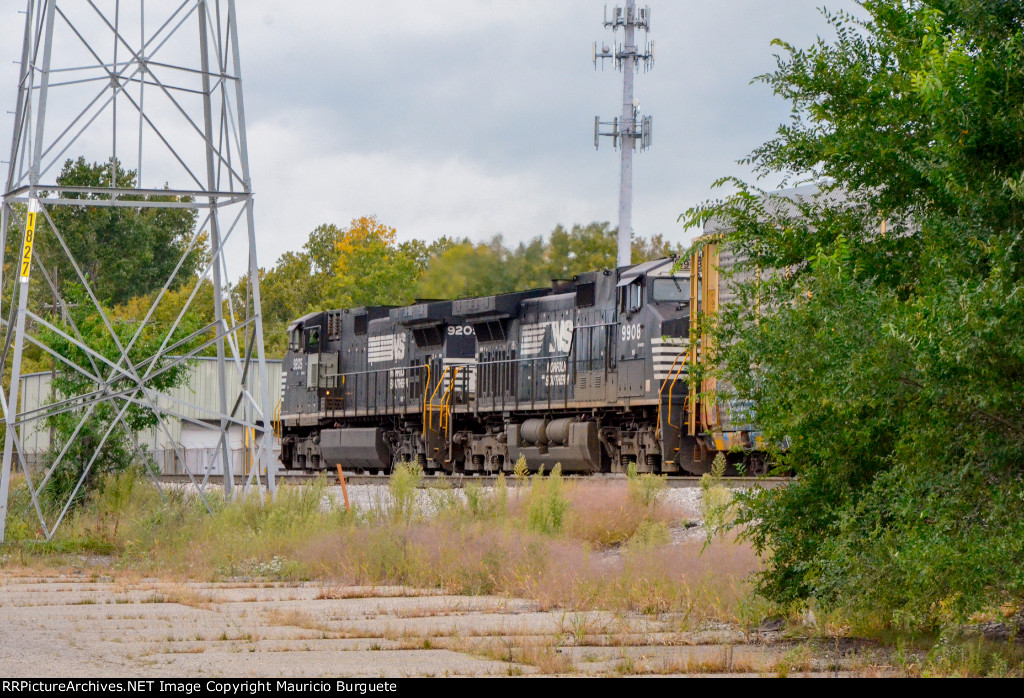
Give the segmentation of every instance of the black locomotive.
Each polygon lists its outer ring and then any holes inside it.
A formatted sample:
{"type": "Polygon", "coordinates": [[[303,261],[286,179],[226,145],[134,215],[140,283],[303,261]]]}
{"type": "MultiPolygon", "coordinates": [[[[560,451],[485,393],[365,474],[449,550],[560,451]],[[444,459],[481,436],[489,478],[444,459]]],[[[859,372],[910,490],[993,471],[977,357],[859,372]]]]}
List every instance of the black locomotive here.
{"type": "Polygon", "coordinates": [[[757,439],[750,427],[733,429],[718,423],[718,405],[701,406],[699,387],[688,384],[688,369],[701,358],[690,336],[690,317],[714,302],[716,290],[690,269],[710,268],[700,255],[683,264],[671,257],[622,268],[585,273],[543,289],[448,301],[423,301],[407,307],[365,307],[313,313],[291,323],[283,376],[284,388],[280,410],[281,460],[287,468],[313,470],[340,467],[369,472],[387,472],[397,461],[419,462],[427,472],[509,472],[521,457],[532,471],[560,464],[564,472],[623,472],[632,461],[640,472],[706,472],[716,450],[754,449],[757,439]]]}

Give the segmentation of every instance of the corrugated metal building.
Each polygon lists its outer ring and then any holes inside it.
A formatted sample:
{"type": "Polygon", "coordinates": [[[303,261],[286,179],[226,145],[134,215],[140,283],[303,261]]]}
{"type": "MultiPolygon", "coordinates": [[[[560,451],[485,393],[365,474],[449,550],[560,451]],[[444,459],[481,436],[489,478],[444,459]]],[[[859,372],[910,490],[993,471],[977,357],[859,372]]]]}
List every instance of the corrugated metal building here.
{"type": "MultiPolygon", "coordinates": [[[[197,474],[203,474],[209,469],[212,474],[221,474],[222,467],[215,455],[220,432],[173,418],[166,418],[169,434],[159,427],[138,435],[140,444],[153,454],[162,472],[168,474],[185,473],[186,469],[197,474]],[[174,440],[180,444],[184,462],[178,456],[173,446],[174,440]]],[[[201,357],[190,362],[190,373],[183,385],[167,392],[173,398],[193,404],[199,409],[190,408],[162,398],[159,404],[186,416],[212,424],[218,423],[203,408],[220,411],[216,358],[201,357]]],[[[50,402],[50,372],[31,373],[22,377],[20,408],[22,413],[36,409],[50,402]]],[[[50,439],[49,430],[41,421],[23,436],[23,444],[29,464],[38,462],[49,449],[50,439]]],[[[239,474],[246,473],[245,436],[241,427],[233,425],[229,429],[229,444],[233,471],[239,474]]],[[[271,409],[281,398],[281,378],[282,362],[278,360],[267,360],[271,409]]],[[[229,383],[236,384],[239,379],[239,368],[229,360],[227,367],[229,383]]],[[[275,442],[274,460],[279,455],[279,445],[275,442]]],[[[254,394],[258,395],[259,388],[257,379],[254,394]]]]}

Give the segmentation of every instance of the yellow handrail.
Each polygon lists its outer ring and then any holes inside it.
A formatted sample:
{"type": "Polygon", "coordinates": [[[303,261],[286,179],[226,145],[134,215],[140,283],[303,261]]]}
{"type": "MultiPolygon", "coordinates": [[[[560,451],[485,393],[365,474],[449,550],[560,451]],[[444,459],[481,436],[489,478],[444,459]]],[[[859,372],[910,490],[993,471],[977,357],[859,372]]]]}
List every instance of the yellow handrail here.
{"type": "Polygon", "coordinates": [[[432,419],[435,407],[441,407],[434,404],[434,399],[443,384],[444,377],[449,367],[443,367],[438,383],[430,397],[429,401],[425,407],[424,411],[427,418],[424,429],[424,436],[425,438],[427,427],[432,428],[432,419]]]}
{"type": "MultiPolygon", "coordinates": [[[[424,365],[427,370],[426,382],[425,383],[423,401],[423,412],[425,418],[429,413],[429,407],[427,394],[430,388],[431,370],[429,363],[424,365]]],[[[423,422],[423,438],[426,439],[427,425],[426,419],[423,422]]]]}
{"type": "Polygon", "coordinates": [[[459,367],[453,366],[453,374],[450,383],[443,396],[440,407],[442,411],[441,413],[440,428],[445,430],[447,436],[450,430],[450,403],[453,398],[456,379],[459,371],[459,367]]]}
{"type": "MultiPolygon", "coordinates": [[[[688,351],[683,351],[676,355],[671,366],[669,371],[666,376],[659,391],[659,398],[656,423],[655,438],[658,438],[660,431],[660,419],[662,407],[662,398],[663,392],[668,382],[676,368],[677,363],[680,357],[685,355],[688,351]]],[[[671,388],[670,390],[670,398],[668,418],[670,423],[671,417],[671,388]]],[[[685,357],[680,367],[687,362],[685,357]]],[[[674,388],[674,379],[672,385],[674,388]]]]}
{"type": "Polygon", "coordinates": [[[674,388],[674,386],[681,374],[687,362],[687,357],[680,364],[680,365],[675,377],[673,379],[669,389],[670,398],[669,399],[669,405],[667,417],[667,421],[670,426],[676,426],[671,424],[671,415],[672,403],[671,398],[674,388]]]}

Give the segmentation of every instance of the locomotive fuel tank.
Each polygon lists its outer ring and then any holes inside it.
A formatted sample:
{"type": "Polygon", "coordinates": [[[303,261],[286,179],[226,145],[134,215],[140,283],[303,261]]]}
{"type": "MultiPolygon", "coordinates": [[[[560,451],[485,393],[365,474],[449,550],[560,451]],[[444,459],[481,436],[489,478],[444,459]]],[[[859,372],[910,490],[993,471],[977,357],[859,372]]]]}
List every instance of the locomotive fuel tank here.
{"type": "Polygon", "coordinates": [[[320,434],[320,447],[323,461],[329,465],[340,466],[347,469],[383,469],[389,467],[391,463],[390,449],[385,441],[383,428],[343,428],[341,429],[323,429],[320,434]]]}
{"type": "Polygon", "coordinates": [[[593,421],[581,422],[572,416],[548,421],[541,419],[528,419],[521,425],[510,425],[508,431],[508,446],[509,456],[514,462],[522,456],[531,470],[537,470],[543,467],[549,471],[556,465],[560,465],[563,472],[598,472],[601,468],[601,446],[598,436],[597,423],[593,421]]]}

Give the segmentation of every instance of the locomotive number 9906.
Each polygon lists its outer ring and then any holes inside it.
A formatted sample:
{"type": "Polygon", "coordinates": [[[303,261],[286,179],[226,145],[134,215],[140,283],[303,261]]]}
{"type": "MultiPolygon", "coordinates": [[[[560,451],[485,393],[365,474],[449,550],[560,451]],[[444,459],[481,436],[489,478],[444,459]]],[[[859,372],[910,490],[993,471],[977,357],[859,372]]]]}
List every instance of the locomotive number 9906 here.
{"type": "Polygon", "coordinates": [[[641,338],[641,324],[636,323],[630,324],[622,325],[620,329],[621,341],[635,341],[641,338]]]}

